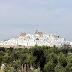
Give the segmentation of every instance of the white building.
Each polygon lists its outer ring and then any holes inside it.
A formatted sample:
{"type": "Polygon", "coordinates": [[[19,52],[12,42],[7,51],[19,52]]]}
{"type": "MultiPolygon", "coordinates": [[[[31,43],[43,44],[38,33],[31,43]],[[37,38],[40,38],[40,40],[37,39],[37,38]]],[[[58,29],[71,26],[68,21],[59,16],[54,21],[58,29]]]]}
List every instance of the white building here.
{"type": "Polygon", "coordinates": [[[0,42],[0,46],[5,47],[3,46],[8,46],[12,47],[17,46],[23,46],[28,47],[37,45],[40,46],[44,45],[49,46],[55,46],[53,45],[60,46],[65,44],[69,44],[69,42],[67,41],[62,37],[55,35],[51,35],[53,34],[49,35],[41,32],[35,32],[35,34],[31,34],[21,33],[21,35],[19,37],[15,38],[13,38],[9,40],[3,42],[3,41],[0,42]]]}

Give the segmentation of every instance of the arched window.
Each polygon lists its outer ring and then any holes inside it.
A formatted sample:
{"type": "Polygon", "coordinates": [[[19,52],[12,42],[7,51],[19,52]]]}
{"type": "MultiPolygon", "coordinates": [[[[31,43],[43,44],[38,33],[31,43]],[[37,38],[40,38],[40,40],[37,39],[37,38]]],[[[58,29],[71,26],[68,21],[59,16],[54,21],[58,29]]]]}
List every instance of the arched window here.
{"type": "Polygon", "coordinates": [[[36,40],[39,40],[39,38],[36,38],[36,40]]]}

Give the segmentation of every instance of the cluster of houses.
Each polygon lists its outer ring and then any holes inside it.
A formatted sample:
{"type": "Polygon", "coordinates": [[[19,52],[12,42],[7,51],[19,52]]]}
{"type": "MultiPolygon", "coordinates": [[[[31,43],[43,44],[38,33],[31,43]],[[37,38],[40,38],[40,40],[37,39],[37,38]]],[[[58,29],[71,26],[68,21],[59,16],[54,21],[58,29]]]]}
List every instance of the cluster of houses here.
{"type": "Polygon", "coordinates": [[[21,33],[19,37],[8,39],[10,40],[2,41],[0,42],[0,46],[3,47],[21,47],[19,46],[24,47],[31,47],[36,45],[40,46],[47,45],[45,46],[50,46],[50,47],[54,46],[54,45],[58,47],[64,45],[65,44],[66,45],[70,45],[70,42],[65,40],[64,38],[59,36],[50,34],[51,35],[41,32],[37,31],[33,34],[28,34],[24,32],[25,33],[21,33]]]}

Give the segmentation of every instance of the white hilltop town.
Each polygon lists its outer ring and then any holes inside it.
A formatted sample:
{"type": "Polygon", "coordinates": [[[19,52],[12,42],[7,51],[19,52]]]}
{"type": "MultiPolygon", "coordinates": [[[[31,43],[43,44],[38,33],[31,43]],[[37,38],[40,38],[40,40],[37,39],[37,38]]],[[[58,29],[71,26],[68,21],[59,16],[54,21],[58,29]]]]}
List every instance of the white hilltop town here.
{"type": "Polygon", "coordinates": [[[20,47],[20,46],[24,48],[25,47],[31,47],[36,45],[41,46],[45,45],[46,46],[50,46],[51,47],[55,45],[55,46],[60,47],[64,45],[72,45],[72,42],[68,41],[64,38],[59,36],[50,34],[51,35],[41,32],[37,31],[33,34],[29,34],[25,33],[25,32],[20,34],[20,36],[17,36],[19,37],[8,39],[10,40],[2,41],[0,43],[0,47],[4,47],[8,48],[13,47],[20,47]]]}

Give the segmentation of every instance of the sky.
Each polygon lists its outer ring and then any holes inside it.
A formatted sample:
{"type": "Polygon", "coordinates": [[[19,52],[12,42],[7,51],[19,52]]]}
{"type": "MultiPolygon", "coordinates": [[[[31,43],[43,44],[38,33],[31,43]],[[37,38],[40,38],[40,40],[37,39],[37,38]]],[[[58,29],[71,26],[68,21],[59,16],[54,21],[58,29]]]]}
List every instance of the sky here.
{"type": "Polygon", "coordinates": [[[71,40],[72,42],[72,0],[0,0],[0,40],[9,39],[9,38],[18,36],[21,32],[34,33],[37,28],[40,31],[45,32],[49,34],[56,34],[64,37],[68,40],[71,40]]]}

